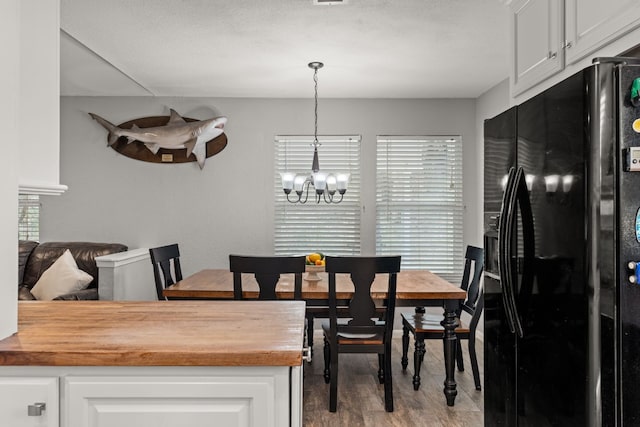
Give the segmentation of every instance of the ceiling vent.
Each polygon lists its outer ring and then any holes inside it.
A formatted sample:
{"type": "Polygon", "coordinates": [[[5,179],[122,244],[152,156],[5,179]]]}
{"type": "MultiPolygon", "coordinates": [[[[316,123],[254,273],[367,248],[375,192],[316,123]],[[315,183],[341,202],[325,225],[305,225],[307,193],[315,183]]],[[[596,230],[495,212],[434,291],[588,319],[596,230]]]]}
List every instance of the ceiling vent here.
{"type": "Polygon", "coordinates": [[[316,5],[339,5],[348,3],[348,0],[313,0],[313,4],[316,5]]]}

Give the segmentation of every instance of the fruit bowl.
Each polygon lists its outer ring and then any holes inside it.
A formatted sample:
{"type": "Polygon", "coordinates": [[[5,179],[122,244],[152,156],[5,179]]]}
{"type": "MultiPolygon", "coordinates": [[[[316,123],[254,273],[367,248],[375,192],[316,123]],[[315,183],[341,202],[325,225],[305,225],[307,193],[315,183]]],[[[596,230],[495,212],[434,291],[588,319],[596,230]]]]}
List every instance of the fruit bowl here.
{"type": "Polygon", "coordinates": [[[316,282],[322,280],[320,276],[318,276],[319,271],[320,272],[324,272],[325,270],[325,266],[323,265],[307,265],[306,264],[305,269],[307,273],[305,276],[304,280],[311,282],[316,282]]]}

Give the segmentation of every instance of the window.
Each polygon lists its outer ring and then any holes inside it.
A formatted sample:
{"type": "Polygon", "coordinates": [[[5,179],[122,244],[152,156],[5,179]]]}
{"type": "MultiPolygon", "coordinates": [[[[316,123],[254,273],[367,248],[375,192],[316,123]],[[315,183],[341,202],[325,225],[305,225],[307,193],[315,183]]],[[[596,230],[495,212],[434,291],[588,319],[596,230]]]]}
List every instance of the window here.
{"type": "Polygon", "coordinates": [[[427,269],[454,283],[460,280],[462,274],[463,258],[462,148],[461,138],[457,136],[379,136],[377,141],[376,252],[380,255],[402,254],[402,269],[427,269]]]}
{"type": "Polygon", "coordinates": [[[343,172],[352,174],[343,201],[337,204],[316,203],[311,193],[306,204],[293,204],[288,202],[282,189],[280,173],[286,171],[301,173],[310,173],[313,156],[313,136],[275,136],[275,175],[274,179],[275,207],[274,254],[279,255],[298,255],[318,251],[331,255],[360,255],[360,136],[330,136],[318,137],[320,145],[318,149],[320,170],[328,172],[343,172]]]}
{"type": "Polygon", "coordinates": [[[30,240],[39,241],[39,228],[40,206],[39,195],[32,195],[20,194],[18,207],[19,211],[18,228],[18,240],[30,240]]]}

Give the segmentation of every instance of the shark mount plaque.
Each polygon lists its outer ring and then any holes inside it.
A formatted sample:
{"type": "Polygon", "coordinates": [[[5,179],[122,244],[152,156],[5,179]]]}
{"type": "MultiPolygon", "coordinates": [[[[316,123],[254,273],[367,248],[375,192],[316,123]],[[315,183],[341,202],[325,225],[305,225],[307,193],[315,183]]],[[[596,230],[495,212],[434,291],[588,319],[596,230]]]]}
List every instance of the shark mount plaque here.
{"type": "Polygon", "coordinates": [[[227,117],[219,117],[205,120],[198,120],[190,118],[184,118],[172,109],[169,116],[154,116],[135,119],[116,126],[93,113],[89,113],[98,123],[108,130],[108,145],[116,151],[133,159],[156,163],[181,163],[197,161],[200,168],[204,167],[205,159],[219,153],[227,146],[227,139],[223,129],[227,121],[227,117]]]}

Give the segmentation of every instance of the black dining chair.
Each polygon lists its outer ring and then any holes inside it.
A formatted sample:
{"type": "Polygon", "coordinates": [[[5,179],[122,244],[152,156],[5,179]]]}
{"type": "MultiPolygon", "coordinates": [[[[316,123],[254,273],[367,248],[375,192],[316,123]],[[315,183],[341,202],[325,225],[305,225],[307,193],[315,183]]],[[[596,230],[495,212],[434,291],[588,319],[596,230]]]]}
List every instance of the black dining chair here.
{"type": "Polygon", "coordinates": [[[324,374],[325,382],[330,384],[329,411],[336,412],[337,406],[338,358],[339,353],[377,353],[379,362],[378,379],[384,385],[385,397],[385,410],[393,413],[392,373],[391,368],[391,350],[396,293],[397,274],[400,270],[401,256],[360,257],[336,257],[326,256],[326,270],[329,276],[329,320],[323,322],[325,367],[324,374]],[[355,291],[350,301],[338,301],[336,289],[336,274],[349,274],[355,291]],[[371,295],[371,287],[377,274],[388,274],[387,291],[388,298],[377,307],[371,295]],[[339,309],[345,312],[339,314],[339,309]]]}
{"type": "Polygon", "coordinates": [[[167,300],[163,295],[163,289],[183,279],[180,264],[180,254],[178,244],[172,244],[160,247],[150,248],[149,251],[154,273],[154,277],[158,300],[167,300]]]}
{"type": "Polygon", "coordinates": [[[294,274],[294,290],[293,299],[297,300],[301,300],[302,274],[305,270],[305,256],[251,256],[229,255],[229,260],[230,270],[233,274],[234,298],[238,300],[244,299],[243,296],[242,273],[253,273],[259,288],[259,299],[264,300],[277,300],[276,289],[281,274],[294,274]]]}
{"type": "MultiPolygon", "coordinates": [[[[476,390],[481,390],[481,383],[475,346],[476,328],[482,312],[484,303],[483,298],[483,287],[480,281],[484,265],[484,252],[482,248],[467,245],[461,288],[467,292],[467,297],[456,313],[458,321],[458,325],[455,330],[457,339],[456,346],[456,359],[459,372],[464,370],[464,366],[460,339],[468,339],[468,347],[476,390]],[[462,311],[468,313],[471,317],[469,323],[461,322],[462,311]]],[[[404,372],[409,362],[407,357],[409,342],[409,333],[413,334],[415,342],[414,361],[414,373],[413,382],[414,390],[418,390],[420,385],[420,368],[424,360],[425,348],[424,339],[443,339],[444,327],[440,324],[444,316],[424,313],[414,312],[401,312],[403,328],[402,345],[402,355],[401,364],[404,372]]]]}

